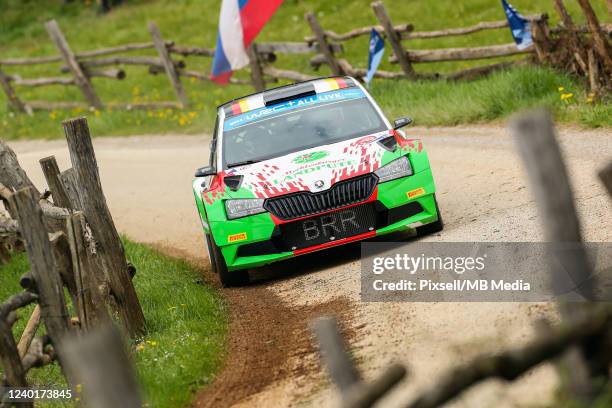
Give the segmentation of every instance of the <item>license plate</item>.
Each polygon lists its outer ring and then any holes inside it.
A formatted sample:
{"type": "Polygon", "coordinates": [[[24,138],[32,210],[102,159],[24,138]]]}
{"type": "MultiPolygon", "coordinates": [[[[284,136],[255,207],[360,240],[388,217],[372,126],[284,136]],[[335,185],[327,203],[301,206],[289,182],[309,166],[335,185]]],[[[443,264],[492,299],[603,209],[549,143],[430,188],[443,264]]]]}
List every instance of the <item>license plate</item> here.
{"type": "Polygon", "coordinates": [[[311,218],[286,224],[281,227],[282,235],[287,245],[293,250],[321,244],[356,235],[370,231],[375,228],[375,213],[371,204],[361,205],[311,218]]]}
{"type": "Polygon", "coordinates": [[[361,230],[361,227],[357,219],[357,212],[352,209],[347,209],[347,210],[331,213],[315,218],[302,221],[302,228],[304,235],[304,239],[307,241],[311,241],[321,237],[332,240],[339,236],[345,236],[348,231],[357,230],[361,230]]]}

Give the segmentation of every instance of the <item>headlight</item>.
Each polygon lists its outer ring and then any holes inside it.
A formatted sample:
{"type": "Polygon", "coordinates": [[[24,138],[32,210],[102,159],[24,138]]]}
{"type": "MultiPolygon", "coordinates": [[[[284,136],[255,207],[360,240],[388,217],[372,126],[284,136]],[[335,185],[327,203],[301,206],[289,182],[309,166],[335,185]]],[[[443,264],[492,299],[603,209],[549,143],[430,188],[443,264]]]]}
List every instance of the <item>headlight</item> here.
{"type": "Polygon", "coordinates": [[[379,183],[383,183],[389,181],[399,178],[412,175],[413,171],[407,156],[403,156],[393,161],[375,171],[375,173],[379,178],[379,183]]]}
{"type": "Polygon", "coordinates": [[[261,213],[266,211],[263,207],[264,199],[233,199],[231,200],[226,200],[225,205],[227,217],[229,219],[234,219],[256,214],[261,213]]]}

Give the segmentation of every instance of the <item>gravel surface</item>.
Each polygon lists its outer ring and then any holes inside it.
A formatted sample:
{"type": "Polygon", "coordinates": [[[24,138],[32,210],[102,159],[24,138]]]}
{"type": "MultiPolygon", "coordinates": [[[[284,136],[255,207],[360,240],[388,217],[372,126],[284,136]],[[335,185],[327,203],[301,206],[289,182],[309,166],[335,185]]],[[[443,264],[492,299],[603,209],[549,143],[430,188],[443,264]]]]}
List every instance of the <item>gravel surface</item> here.
{"type": "MultiPolygon", "coordinates": [[[[371,379],[391,361],[400,360],[410,368],[409,378],[383,401],[380,406],[398,406],[435,381],[445,369],[466,361],[479,353],[489,353],[525,343],[534,336],[533,321],[542,317],[557,319],[554,305],[535,303],[362,303],[359,294],[359,246],[351,245],[302,257],[261,270],[255,274],[255,283],[247,288],[223,290],[231,310],[232,319],[228,362],[215,383],[198,394],[194,406],[326,406],[337,398],[320,368],[306,323],[315,316],[332,313],[338,315],[364,376],[371,379]]],[[[411,136],[422,138],[428,151],[438,189],[438,199],[446,226],[442,233],[425,238],[434,241],[538,241],[542,239],[537,212],[512,140],[504,128],[489,126],[446,128],[412,128],[407,131],[411,136]]],[[[179,135],[120,138],[98,138],[94,141],[104,189],[113,215],[120,231],[137,241],[151,243],[169,253],[182,256],[204,265],[206,261],[202,234],[191,190],[192,172],[208,160],[208,137],[179,135]]],[[[560,132],[560,139],[574,190],[585,239],[591,241],[610,241],[612,237],[612,204],[596,177],[596,172],[612,158],[612,132],[608,130],[583,130],[563,127],[560,132]]],[[[558,379],[551,365],[542,365],[510,385],[490,380],[476,387],[451,404],[455,406],[523,406],[550,401],[558,379]]],[[[55,154],[62,170],[70,166],[64,141],[25,141],[11,143],[24,167],[34,182],[42,188],[44,180],[38,166],[38,159],[55,154]]]]}

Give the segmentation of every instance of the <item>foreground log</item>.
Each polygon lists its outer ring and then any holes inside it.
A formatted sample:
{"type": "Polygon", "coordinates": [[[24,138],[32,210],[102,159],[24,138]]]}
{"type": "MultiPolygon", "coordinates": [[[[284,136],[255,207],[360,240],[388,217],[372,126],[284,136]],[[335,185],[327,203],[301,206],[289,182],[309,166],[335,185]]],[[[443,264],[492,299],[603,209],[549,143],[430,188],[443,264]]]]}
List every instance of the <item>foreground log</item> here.
{"type": "MultiPolygon", "coordinates": [[[[594,299],[594,283],[591,278],[591,270],[586,253],[581,245],[582,239],[581,229],[574,203],[574,197],[559,146],[557,142],[553,123],[549,114],[544,111],[537,111],[518,116],[512,121],[511,128],[531,182],[533,193],[538,204],[544,228],[545,241],[553,243],[574,243],[583,249],[570,252],[561,252],[559,261],[571,271],[577,274],[574,278],[584,298],[590,300],[594,299]]],[[[570,309],[576,310],[575,306],[570,309]]]]}
{"type": "Polygon", "coordinates": [[[105,276],[99,279],[105,279],[118,308],[118,312],[124,325],[130,334],[134,336],[141,335],[144,331],[145,320],[138,298],[128,272],[124,249],[107,205],[100,180],[96,158],[86,118],[80,118],[67,121],[63,124],[72,163],[85,216],[96,242],[97,255],[104,266],[105,276]]]}
{"type": "Polygon", "coordinates": [[[611,161],[608,165],[599,172],[599,177],[602,182],[606,188],[608,192],[608,193],[612,198],[612,163],[611,161]]]}
{"type": "MultiPolygon", "coordinates": [[[[543,225],[545,241],[554,245],[553,251],[549,251],[549,267],[551,275],[551,286],[555,288],[556,274],[562,272],[570,276],[575,286],[575,292],[581,296],[582,300],[593,301],[596,295],[596,281],[583,244],[580,225],[574,203],[574,196],[556,137],[554,127],[550,115],[544,111],[535,111],[518,116],[512,121],[511,128],[527,171],[543,225]],[[563,271],[559,271],[559,265],[563,265],[563,271]]],[[[580,347],[581,355],[575,359],[574,364],[585,365],[585,370],[571,370],[567,373],[571,381],[570,387],[577,398],[587,402],[594,396],[594,385],[589,379],[605,374],[607,370],[604,358],[605,351],[601,349],[602,339],[592,338],[580,347]],[[591,375],[586,378],[577,377],[583,371],[591,375]]],[[[581,318],[593,308],[592,303],[577,304],[562,302],[560,308],[564,320],[569,323],[581,318]]]]}
{"type": "Polygon", "coordinates": [[[51,244],[49,240],[43,218],[43,214],[38,202],[38,196],[35,190],[30,187],[18,191],[10,197],[10,201],[16,210],[22,236],[24,238],[32,273],[36,283],[42,317],[48,334],[54,342],[59,340],[63,335],[69,331],[68,314],[64,299],[62,282],[56,268],[56,264],[51,244]]]}
{"type": "Polygon", "coordinates": [[[79,383],[82,387],[82,400],[87,407],[94,408],[106,408],[113,407],[136,408],[142,407],[142,403],[135,374],[126,352],[124,343],[118,331],[111,325],[107,325],[98,328],[79,337],[74,338],[66,337],[60,345],[60,354],[65,363],[67,376],[73,388],[79,383]]]}
{"type": "Polygon", "coordinates": [[[536,340],[526,346],[488,357],[479,357],[465,365],[449,371],[429,389],[417,397],[406,407],[413,408],[431,408],[438,407],[451,400],[472,386],[488,378],[499,378],[508,381],[512,381],[530,369],[545,361],[558,356],[567,350],[570,346],[578,344],[606,330],[612,316],[612,312],[608,306],[597,310],[578,321],[569,325],[563,325],[548,336],[536,340]]]}
{"type": "Polygon", "coordinates": [[[406,376],[406,370],[401,364],[394,364],[388,367],[383,374],[369,383],[363,382],[359,373],[347,352],[336,322],[334,317],[321,317],[312,322],[311,327],[318,341],[321,357],[332,380],[342,394],[342,406],[348,408],[365,408],[370,407],[406,376]]]}

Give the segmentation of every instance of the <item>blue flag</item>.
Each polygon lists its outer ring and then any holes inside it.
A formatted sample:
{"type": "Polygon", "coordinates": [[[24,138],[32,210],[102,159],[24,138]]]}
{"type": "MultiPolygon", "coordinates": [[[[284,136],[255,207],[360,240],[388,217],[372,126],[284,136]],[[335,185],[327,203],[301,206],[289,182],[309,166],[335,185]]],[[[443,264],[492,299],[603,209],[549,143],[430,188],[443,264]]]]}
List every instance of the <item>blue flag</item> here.
{"type": "Polygon", "coordinates": [[[384,52],[384,40],[380,34],[373,28],[371,31],[371,36],[369,44],[368,69],[366,76],[364,80],[368,85],[373,77],[377,69],[381,62],[384,52]]]}
{"type": "Polygon", "coordinates": [[[527,48],[533,44],[529,21],[525,18],[505,0],[502,0],[502,4],[508,21],[511,32],[518,49],[522,50],[527,48]]]}

